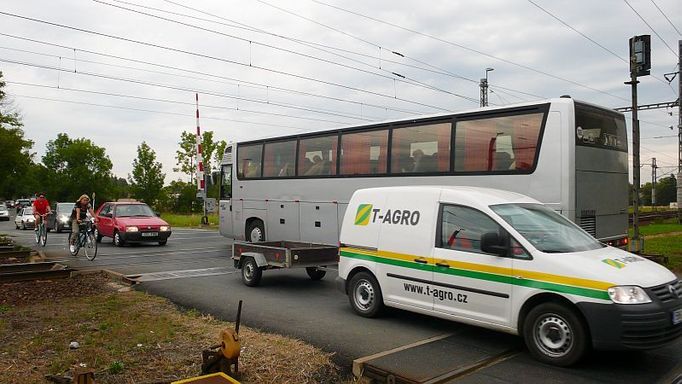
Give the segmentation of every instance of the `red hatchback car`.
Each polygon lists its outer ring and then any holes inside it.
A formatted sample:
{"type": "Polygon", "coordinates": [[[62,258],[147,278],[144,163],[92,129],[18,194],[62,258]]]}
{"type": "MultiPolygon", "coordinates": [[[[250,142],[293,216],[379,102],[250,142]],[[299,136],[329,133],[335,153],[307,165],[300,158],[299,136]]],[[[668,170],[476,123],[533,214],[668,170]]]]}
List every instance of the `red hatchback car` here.
{"type": "Polygon", "coordinates": [[[157,216],[151,208],[146,204],[139,202],[108,202],[101,205],[96,214],[98,220],[97,229],[97,241],[101,241],[104,236],[112,238],[115,246],[122,246],[128,242],[158,242],[159,245],[165,245],[171,233],[171,228],[169,224],[157,216]]]}

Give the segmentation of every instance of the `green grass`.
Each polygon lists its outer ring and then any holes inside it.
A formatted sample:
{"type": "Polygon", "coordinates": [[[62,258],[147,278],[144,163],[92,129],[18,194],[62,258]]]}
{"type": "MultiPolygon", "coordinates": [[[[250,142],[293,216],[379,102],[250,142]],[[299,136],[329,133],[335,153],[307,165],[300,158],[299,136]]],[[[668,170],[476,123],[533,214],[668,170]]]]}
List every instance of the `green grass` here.
{"type": "MultiPolygon", "coordinates": [[[[677,219],[668,219],[661,222],[656,223],[652,223],[640,226],[640,234],[644,236],[649,236],[661,234],[678,232],[682,232],[682,224],[677,223],[677,219]]],[[[633,231],[631,227],[629,233],[632,238],[633,231]]]]}
{"type": "Polygon", "coordinates": [[[201,226],[201,219],[202,215],[198,214],[182,214],[166,213],[162,213],[161,218],[167,222],[173,227],[194,227],[213,228],[217,228],[218,224],[218,214],[208,214],[209,226],[201,226]]]}
{"type": "Polygon", "coordinates": [[[674,235],[672,236],[668,236],[645,239],[644,246],[644,254],[664,255],[668,257],[668,263],[667,267],[679,273],[682,273],[682,235],[674,235]]]}

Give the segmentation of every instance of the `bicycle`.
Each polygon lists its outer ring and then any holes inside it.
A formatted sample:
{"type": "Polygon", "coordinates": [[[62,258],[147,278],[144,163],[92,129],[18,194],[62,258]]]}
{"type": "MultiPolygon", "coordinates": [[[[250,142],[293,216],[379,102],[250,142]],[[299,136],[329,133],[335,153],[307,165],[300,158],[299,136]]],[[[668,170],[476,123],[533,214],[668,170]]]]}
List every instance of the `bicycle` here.
{"type": "Polygon", "coordinates": [[[71,241],[73,234],[72,232],[69,236],[69,251],[72,256],[77,256],[81,248],[83,249],[86,257],[90,261],[94,260],[97,254],[97,244],[95,232],[95,228],[91,221],[86,221],[79,224],[79,230],[76,241],[71,249],[71,241]]]}
{"type": "Polygon", "coordinates": [[[35,236],[36,244],[40,244],[44,247],[46,246],[47,236],[47,230],[45,221],[48,214],[42,214],[44,215],[39,215],[41,218],[40,223],[36,231],[35,232],[35,236]]]}

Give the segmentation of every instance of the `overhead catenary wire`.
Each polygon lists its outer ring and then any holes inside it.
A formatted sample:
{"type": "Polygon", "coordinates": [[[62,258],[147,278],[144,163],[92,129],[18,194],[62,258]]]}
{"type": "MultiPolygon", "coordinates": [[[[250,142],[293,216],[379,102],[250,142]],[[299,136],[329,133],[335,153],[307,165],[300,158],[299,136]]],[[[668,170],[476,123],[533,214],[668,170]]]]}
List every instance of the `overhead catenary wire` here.
{"type": "Polygon", "coordinates": [[[153,86],[180,91],[191,92],[198,92],[207,95],[244,101],[257,103],[276,106],[310,112],[335,116],[343,117],[370,122],[372,120],[361,117],[328,111],[318,110],[289,104],[272,102],[272,101],[247,98],[240,96],[236,96],[205,90],[201,90],[194,88],[182,87],[156,83],[134,79],[130,79],[83,71],[74,72],[63,68],[11,60],[0,58],[0,62],[4,62],[14,64],[44,69],[54,70],[60,72],[66,72],[112,80],[134,83],[141,85],[153,86]]]}
{"type": "MultiPolygon", "coordinates": [[[[629,65],[630,61],[606,47],[572,26],[560,18],[538,4],[532,0],[527,1],[542,11],[568,28],[577,33],[586,39],[626,64],[629,65]]],[[[651,76],[660,82],[661,82],[669,86],[669,82],[666,81],[657,76],[653,75],[651,76]]],[[[671,88],[675,94],[677,92],[671,87],[671,88]]]]}
{"type": "Polygon", "coordinates": [[[674,56],[677,60],[678,56],[678,53],[673,50],[668,44],[652,26],[644,19],[641,15],[628,1],[629,0],[623,0],[627,5],[640,19],[663,43],[670,51],[674,56]]]}
{"type": "MultiPolygon", "coordinates": [[[[270,84],[254,82],[221,75],[163,64],[116,55],[108,54],[96,51],[53,43],[35,39],[8,34],[0,32],[0,36],[8,37],[31,42],[95,55],[110,58],[167,69],[206,76],[212,78],[237,82],[237,85],[245,84],[257,88],[274,90],[306,96],[321,98],[330,100],[391,111],[414,115],[422,114],[423,112],[364,102],[297,90],[289,88],[281,87],[270,84]]],[[[139,71],[156,72],[146,69],[116,65],[114,64],[91,61],[93,63],[115,67],[122,67],[139,71]]],[[[14,48],[3,47],[3,48],[41,55],[48,55],[26,50],[21,50],[14,48]]],[[[87,60],[79,59],[82,62],[88,62],[87,60]]],[[[50,56],[62,57],[57,55],[49,55],[50,56]]],[[[173,74],[162,72],[164,74],[173,75],[173,74]]],[[[63,57],[65,59],[72,59],[67,57],[63,57]]]]}
{"type": "Polygon", "coordinates": [[[658,6],[654,0],[650,0],[662,15],[675,30],[678,34],[678,35],[682,36],[682,34],[675,24],[671,21],[663,10],[658,6]]]}
{"type": "MultiPolygon", "coordinates": [[[[384,24],[419,35],[456,47],[496,60],[524,69],[552,78],[559,80],[615,98],[625,101],[629,101],[628,99],[603,90],[602,90],[568,79],[519,63],[497,56],[460,44],[429,34],[405,27],[401,26],[397,24],[369,16],[334,5],[323,2],[319,0],[310,0],[316,3],[325,6],[345,12],[380,23],[384,24]]],[[[256,0],[256,1],[273,6],[263,0],[256,0]]]]}
{"type": "MultiPolygon", "coordinates": [[[[376,58],[376,56],[329,45],[275,33],[240,22],[193,7],[170,0],[161,0],[167,3],[171,4],[221,20],[229,22],[230,24],[190,15],[132,3],[121,0],[113,0],[113,1],[143,8],[190,18],[234,28],[238,28],[253,32],[265,34],[313,48],[356,62],[375,68],[375,65],[353,59],[343,55],[339,55],[328,50],[336,51],[368,58],[376,58]]],[[[424,65],[420,66],[408,64],[382,57],[380,61],[387,62],[401,66],[459,79],[477,84],[478,81],[439,67],[418,59],[407,56],[395,51],[389,53],[424,65]]],[[[527,100],[511,93],[512,92],[529,96],[536,98],[547,98],[543,96],[498,85],[495,86],[499,89],[506,90],[510,96],[526,101],[527,100]]]]}
{"type": "Polygon", "coordinates": [[[172,52],[184,54],[222,62],[230,64],[238,65],[296,78],[300,79],[343,88],[372,95],[391,99],[411,104],[430,108],[441,111],[449,111],[449,109],[399,97],[395,95],[386,94],[324,80],[262,66],[254,65],[224,58],[161,45],[110,34],[103,33],[81,28],[16,14],[2,11],[0,11],[0,14],[34,22],[77,31],[145,46],[166,50],[172,52]]]}
{"type": "Polygon", "coordinates": [[[395,80],[407,84],[447,94],[467,100],[474,103],[478,103],[478,99],[466,96],[428,84],[419,81],[401,74],[397,74],[389,71],[383,71],[396,76],[391,76],[360,68],[335,61],[277,46],[229,34],[215,30],[161,16],[129,8],[99,0],[92,0],[94,2],[136,13],[150,17],[196,29],[249,43],[255,45],[296,55],[309,59],[314,60],[367,74],[381,77],[388,80],[395,80]]]}
{"type": "MultiPolygon", "coordinates": [[[[6,81],[7,84],[11,84],[23,86],[46,88],[64,91],[84,93],[140,100],[174,104],[191,106],[196,105],[193,103],[180,101],[176,100],[156,98],[109,92],[82,89],[69,87],[30,83],[14,81],[6,81]]],[[[337,124],[348,124],[345,122],[293,115],[262,111],[252,110],[239,107],[234,107],[218,106],[207,104],[201,104],[202,108],[217,109],[248,113],[259,114],[296,119],[337,124]]]]}

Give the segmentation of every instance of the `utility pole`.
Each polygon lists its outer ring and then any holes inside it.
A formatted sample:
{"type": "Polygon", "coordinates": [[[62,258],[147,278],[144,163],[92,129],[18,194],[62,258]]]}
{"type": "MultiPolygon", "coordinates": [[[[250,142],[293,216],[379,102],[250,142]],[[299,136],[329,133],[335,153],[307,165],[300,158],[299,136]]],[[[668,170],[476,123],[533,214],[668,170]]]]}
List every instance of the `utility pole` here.
{"type": "Polygon", "coordinates": [[[678,79],[678,163],[677,186],[678,221],[682,225],[682,40],[678,40],[678,71],[677,75],[678,79]]]}
{"type": "Polygon", "coordinates": [[[643,35],[641,36],[635,36],[630,39],[630,81],[624,83],[631,85],[632,91],[632,98],[633,164],[633,238],[631,243],[634,247],[633,252],[640,253],[643,249],[640,238],[639,227],[640,185],[640,137],[637,102],[637,77],[649,75],[650,64],[650,35],[643,35]]]}
{"type": "Polygon", "coordinates": [[[485,78],[481,78],[479,86],[480,86],[480,107],[484,107],[488,106],[488,72],[492,71],[495,69],[493,68],[486,68],[485,73],[485,78]]]}
{"type": "Polygon", "coordinates": [[[655,212],[656,209],[656,168],[658,168],[656,165],[656,158],[652,156],[651,161],[651,205],[653,208],[655,212]]]}

